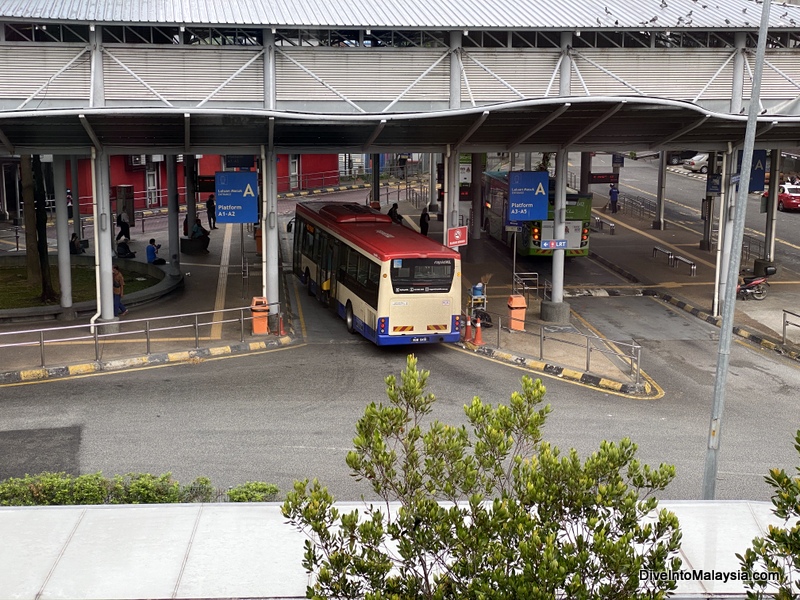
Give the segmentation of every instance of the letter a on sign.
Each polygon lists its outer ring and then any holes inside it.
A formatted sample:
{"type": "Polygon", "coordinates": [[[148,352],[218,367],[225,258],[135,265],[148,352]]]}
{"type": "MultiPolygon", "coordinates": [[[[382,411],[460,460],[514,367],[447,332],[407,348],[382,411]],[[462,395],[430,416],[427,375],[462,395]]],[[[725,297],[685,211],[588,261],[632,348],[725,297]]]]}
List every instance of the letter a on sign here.
{"type": "Polygon", "coordinates": [[[248,184],[243,192],[243,197],[251,196],[255,198],[255,194],[250,184],[248,184]]]}

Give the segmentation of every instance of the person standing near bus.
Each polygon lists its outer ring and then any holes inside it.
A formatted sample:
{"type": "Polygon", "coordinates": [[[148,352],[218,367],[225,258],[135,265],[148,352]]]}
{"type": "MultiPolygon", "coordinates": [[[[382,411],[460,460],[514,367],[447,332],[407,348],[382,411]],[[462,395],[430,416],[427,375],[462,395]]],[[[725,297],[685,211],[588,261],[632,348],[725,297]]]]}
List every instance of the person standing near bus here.
{"type": "Polygon", "coordinates": [[[420,233],[425,236],[429,235],[428,234],[429,224],[430,218],[427,205],[425,206],[422,211],[420,215],[420,233]]]}
{"type": "Polygon", "coordinates": [[[217,229],[216,224],[216,215],[215,196],[214,194],[210,194],[206,202],[207,215],[208,219],[209,229],[217,229]]]}

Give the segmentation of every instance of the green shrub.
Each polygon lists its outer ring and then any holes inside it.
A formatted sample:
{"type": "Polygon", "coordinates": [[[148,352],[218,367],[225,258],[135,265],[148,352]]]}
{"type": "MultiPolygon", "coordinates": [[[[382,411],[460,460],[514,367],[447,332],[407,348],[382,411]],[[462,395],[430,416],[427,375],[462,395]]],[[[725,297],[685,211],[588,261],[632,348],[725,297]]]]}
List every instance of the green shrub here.
{"type": "Polygon", "coordinates": [[[182,488],[181,493],[181,502],[187,503],[198,502],[214,502],[217,498],[217,492],[208,478],[203,477],[199,477],[190,484],[182,488]]]}
{"type": "Polygon", "coordinates": [[[106,503],[110,493],[109,484],[109,480],[102,476],[102,473],[98,473],[83,475],[76,477],[72,482],[71,497],[71,501],[63,504],[90,505],[102,504],[106,503]]]}
{"type": "Polygon", "coordinates": [[[125,492],[124,497],[117,503],[134,504],[152,504],[175,503],[180,501],[180,484],[172,479],[170,472],[157,476],[145,473],[130,473],[124,476],[116,476],[115,479],[121,483],[125,492]]]}
{"type": "Polygon", "coordinates": [[[200,477],[184,487],[168,473],[157,476],[145,473],[129,473],[123,476],[117,475],[110,479],[105,477],[100,472],[75,477],[65,473],[44,472],[37,475],[27,475],[21,478],[10,478],[0,482],[0,506],[88,505],[109,504],[145,504],[170,503],[215,502],[226,495],[232,502],[261,502],[273,500],[279,491],[276,485],[260,482],[249,482],[225,492],[219,492],[207,477],[200,477]]]}
{"type": "Polygon", "coordinates": [[[261,482],[247,482],[244,484],[230,489],[227,493],[230,502],[266,502],[273,501],[279,492],[279,488],[273,484],[261,482]]]}

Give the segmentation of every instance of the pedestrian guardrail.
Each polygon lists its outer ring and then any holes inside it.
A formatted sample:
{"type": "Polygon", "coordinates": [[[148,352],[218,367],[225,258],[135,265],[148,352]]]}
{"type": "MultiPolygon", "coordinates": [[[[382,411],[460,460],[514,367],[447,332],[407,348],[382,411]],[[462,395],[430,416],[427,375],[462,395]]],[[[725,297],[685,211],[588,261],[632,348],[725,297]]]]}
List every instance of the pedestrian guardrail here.
{"type": "Polygon", "coordinates": [[[6,230],[0,233],[0,239],[7,240],[14,240],[15,250],[20,251],[21,228],[15,225],[12,229],[6,230]]]}
{"type": "Polygon", "coordinates": [[[513,288],[512,293],[516,294],[521,293],[526,296],[526,298],[529,302],[531,291],[538,297],[540,288],[539,281],[539,275],[535,272],[519,273],[514,273],[513,280],[513,288]]]}
{"type": "Polygon", "coordinates": [[[783,312],[782,339],[782,344],[786,345],[788,340],[787,335],[787,328],[791,326],[800,328],[800,314],[790,311],[784,309],[783,312]],[[790,321],[789,317],[793,317],[798,318],[798,322],[790,321]]]}
{"type": "Polygon", "coordinates": [[[618,199],[618,211],[643,220],[654,220],[656,215],[656,203],[651,199],[638,196],[623,192],[621,192],[618,199]]]}
{"type": "MultiPolygon", "coordinates": [[[[582,366],[586,372],[591,372],[593,357],[599,354],[621,362],[628,367],[630,377],[634,384],[639,385],[641,380],[641,365],[642,347],[634,341],[607,340],[594,335],[582,333],[571,327],[566,331],[556,326],[553,331],[547,329],[554,326],[524,320],[522,330],[516,329],[512,332],[510,327],[504,327],[502,323],[511,321],[508,317],[494,312],[485,311],[491,318],[491,323],[488,328],[484,325],[483,341],[486,342],[491,333],[486,333],[486,329],[491,328],[495,329],[495,341],[497,349],[501,349],[507,345],[503,334],[512,335],[525,335],[531,338],[530,345],[525,344],[540,361],[548,361],[548,348],[554,344],[584,349],[584,360],[582,366]]],[[[515,318],[515,324],[519,321],[515,318]]]]}
{"type": "MultiPolygon", "coordinates": [[[[56,345],[73,344],[78,345],[82,342],[93,342],[94,360],[98,362],[101,358],[101,343],[143,335],[141,343],[146,355],[152,354],[152,343],[160,341],[155,334],[189,329],[193,332],[195,349],[200,348],[200,332],[201,328],[232,323],[239,323],[239,342],[244,342],[246,335],[246,323],[259,319],[263,319],[263,315],[251,314],[252,306],[198,312],[139,319],[128,319],[121,321],[97,322],[93,324],[86,324],[6,332],[0,332],[0,349],[13,348],[39,347],[40,367],[45,367],[47,363],[47,348],[56,345]]],[[[266,329],[279,335],[283,335],[283,314],[278,302],[263,305],[268,308],[274,326],[266,329]]],[[[80,359],[73,351],[70,355],[72,361],[80,359]]],[[[136,343],[135,339],[128,343],[136,343]]]]}
{"type": "Polygon", "coordinates": [[[604,227],[607,226],[611,235],[615,235],[615,224],[609,221],[604,220],[599,217],[595,217],[595,229],[602,232],[604,227]]]}

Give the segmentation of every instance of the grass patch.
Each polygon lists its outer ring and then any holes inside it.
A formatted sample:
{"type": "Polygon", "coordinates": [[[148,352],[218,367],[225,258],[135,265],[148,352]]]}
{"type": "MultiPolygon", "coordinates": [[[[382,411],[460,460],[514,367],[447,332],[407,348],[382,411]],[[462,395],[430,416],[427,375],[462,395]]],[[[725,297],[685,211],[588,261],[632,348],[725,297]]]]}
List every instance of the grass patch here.
{"type": "MultiPolygon", "coordinates": [[[[25,267],[0,268],[0,310],[5,309],[35,307],[45,305],[40,301],[41,283],[31,286],[27,282],[27,271],[25,267]]],[[[72,279],[72,296],[75,303],[96,299],[95,276],[94,267],[87,265],[71,265],[72,279]]],[[[139,273],[135,273],[122,270],[125,281],[125,295],[148,288],[158,283],[158,279],[139,273]]],[[[50,271],[55,292],[60,295],[60,287],[58,283],[58,265],[51,265],[50,271]]]]}

